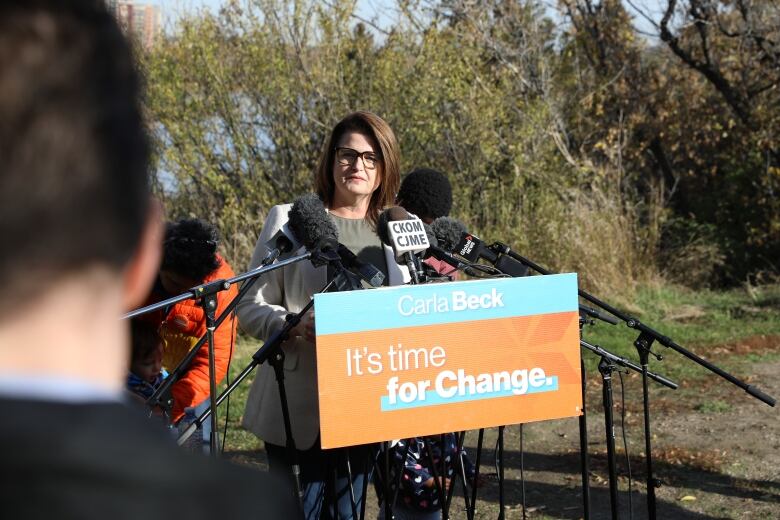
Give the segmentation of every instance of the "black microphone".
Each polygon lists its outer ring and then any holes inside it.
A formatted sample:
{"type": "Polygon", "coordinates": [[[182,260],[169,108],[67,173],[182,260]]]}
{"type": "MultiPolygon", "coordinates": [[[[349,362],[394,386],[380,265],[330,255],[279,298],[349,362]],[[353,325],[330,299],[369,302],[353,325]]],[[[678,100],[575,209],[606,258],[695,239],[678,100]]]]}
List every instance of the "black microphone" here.
{"type": "Polygon", "coordinates": [[[269,251],[264,259],[262,260],[261,265],[267,265],[278,259],[282,260],[290,256],[290,254],[296,251],[303,245],[293,230],[296,229],[300,230],[306,225],[305,223],[313,219],[317,213],[317,208],[315,202],[309,199],[312,195],[308,195],[297,198],[288,212],[288,221],[264,244],[269,251]]]}
{"type": "Polygon", "coordinates": [[[340,258],[336,252],[338,248],[338,231],[335,224],[328,214],[322,202],[316,194],[307,194],[297,198],[293,203],[288,215],[288,222],[290,230],[303,244],[307,251],[312,252],[311,261],[315,266],[319,266],[334,262],[340,262],[340,258]]]}
{"type": "Polygon", "coordinates": [[[333,242],[338,243],[338,231],[335,224],[326,211],[323,203],[316,194],[307,194],[297,198],[293,203],[288,215],[288,225],[294,236],[300,240],[308,251],[320,250],[329,245],[335,250],[338,246],[333,246],[333,242]]]}
{"type": "Polygon", "coordinates": [[[278,259],[283,260],[290,256],[293,252],[297,251],[302,245],[295,236],[289,227],[289,223],[286,223],[264,244],[269,251],[261,263],[261,265],[267,265],[278,259]]]}
{"type": "Polygon", "coordinates": [[[527,276],[528,272],[528,266],[507,255],[501,254],[493,265],[501,272],[512,277],[520,277],[527,276]]]}
{"type": "Polygon", "coordinates": [[[430,244],[421,220],[411,215],[400,206],[394,206],[387,209],[380,214],[377,224],[377,233],[381,241],[393,249],[398,264],[404,263],[409,270],[413,283],[420,283],[420,274],[423,268],[417,254],[423,252],[429,248],[430,244]]]}
{"type": "Polygon", "coordinates": [[[512,277],[519,277],[526,276],[528,272],[528,267],[510,256],[498,253],[487,246],[476,236],[467,232],[464,226],[460,228],[455,222],[447,217],[442,217],[434,222],[434,229],[441,231],[442,237],[437,233],[437,237],[445,250],[463,258],[469,263],[474,264],[481,258],[486,260],[502,273],[512,277]],[[455,242],[454,235],[459,229],[461,233],[459,238],[455,242]],[[437,221],[442,221],[438,226],[437,221]]]}
{"type": "Polygon", "coordinates": [[[466,232],[466,225],[454,218],[448,217],[438,217],[429,227],[433,235],[429,249],[424,254],[424,258],[434,257],[438,260],[445,262],[456,269],[462,271],[471,276],[484,276],[484,273],[479,273],[468,264],[462,262],[453,256],[451,252],[460,239],[461,235],[466,232]]]}
{"type": "Polygon", "coordinates": [[[450,252],[454,250],[462,235],[467,232],[466,225],[454,218],[448,217],[439,217],[432,222],[431,229],[437,240],[437,245],[445,251],[450,252]]]}
{"type": "Polygon", "coordinates": [[[453,247],[452,252],[472,263],[477,262],[481,257],[491,263],[495,263],[498,259],[498,255],[485,246],[484,242],[474,235],[464,230],[458,240],[453,247]]]}
{"type": "Polygon", "coordinates": [[[338,228],[317,195],[313,194],[306,194],[295,200],[289,213],[289,228],[295,237],[299,238],[308,251],[313,253],[312,261],[317,265],[321,265],[325,263],[337,263],[337,270],[343,266],[354,272],[369,284],[375,287],[381,286],[385,276],[379,269],[372,265],[361,261],[345,245],[338,243],[338,228]]]}
{"type": "Polygon", "coordinates": [[[337,251],[344,266],[354,272],[373,287],[381,287],[385,277],[383,272],[372,264],[361,261],[349,248],[339,242],[337,251]]]}

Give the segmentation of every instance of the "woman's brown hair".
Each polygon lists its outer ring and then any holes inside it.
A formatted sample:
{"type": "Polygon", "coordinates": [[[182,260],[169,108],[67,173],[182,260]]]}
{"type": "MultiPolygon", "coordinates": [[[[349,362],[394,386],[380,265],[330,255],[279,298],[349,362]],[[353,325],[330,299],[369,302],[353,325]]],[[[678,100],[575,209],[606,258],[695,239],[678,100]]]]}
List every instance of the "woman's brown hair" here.
{"type": "Polygon", "coordinates": [[[393,205],[395,197],[400,185],[400,160],[399,147],[395,136],[389,125],[380,117],[370,112],[364,111],[358,111],[348,115],[338,122],[333,129],[322,153],[315,177],[316,190],[326,207],[330,207],[333,202],[335,187],[333,176],[333,165],[335,153],[335,148],[343,135],[351,132],[363,134],[369,137],[378,145],[381,158],[379,164],[380,186],[372,193],[366,217],[374,227],[379,215],[384,207],[393,205]]]}

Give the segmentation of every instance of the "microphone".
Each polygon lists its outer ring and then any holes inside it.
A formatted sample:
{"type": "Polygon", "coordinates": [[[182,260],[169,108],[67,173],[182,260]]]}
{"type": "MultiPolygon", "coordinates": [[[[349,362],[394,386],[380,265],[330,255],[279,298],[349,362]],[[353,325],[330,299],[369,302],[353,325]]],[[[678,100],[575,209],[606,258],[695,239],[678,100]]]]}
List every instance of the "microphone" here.
{"type": "Polygon", "coordinates": [[[472,263],[476,263],[481,257],[491,263],[495,263],[498,259],[498,255],[486,247],[480,239],[464,230],[458,240],[454,245],[452,252],[472,263]]]}
{"type": "Polygon", "coordinates": [[[299,238],[308,251],[313,252],[312,261],[317,265],[328,263],[338,264],[337,269],[343,266],[352,271],[373,287],[381,286],[384,280],[384,275],[377,267],[361,261],[345,245],[338,243],[338,229],[335,223],[316,194],[306,194],[295,200],[288,215],[289,221],[289,228],[294,236],[299,238]]]}
{"type": "Polygon", "coordinates": [[[377,224],[377,232],[381,241],[392,248],[398,263],[405,263],[409,270],[412,280],[416,284],[420,282],[420,274],[422,270],[420,259],[416,255],[425,251],[431,246],[421,220],[411,215],[400,206],[394,206],[387,209],[380,214],[377,224]]]}
{"type": "Polygon", "coordinates": [[[325,216],[327,221],[333,224],[333,229],[336,234],[328,233],[317,238],[310,242],[311,260],[315,267],[328,265],[328,278],[333,284],[329,291],[336,292],[357,290],[363,288],[360,281],[361,275],[353,274],[354,268],[345,269],[343,258],[350,259],[346,252],[352,254],[347,247],[337,241],[337,227],[331,218],[326,212],[325,216]]]}
{"type": "Polygon", "coordinates": [[[429,242],[429,247],[438,247],[439,244],[431,225],[427,224],[428,223],[423,222],[423,228],[425,232],[429,242]]]}
{"type": "Polygon", "coordinates": [[[269,251],[261,262],[260,266],[266,266],[277,260],[284,260],[303,245],[298,237],[305,237],[310,241],[314,235],[309,235],[307,228],[315,229],[319,226],[316,222],[324,208],[320,201],[319,207],[310,194],[299,197],[294,202],[288,213],[288,221],[264,244],[269,251]]]}
{"type": "Polygon", "coordinates": [[[288,225],[294,236],[300,240],[308,251],[320,251],[331,246],[333,250],[337,249],[338,237],[337,227],[326,211],[324,205],[317,195],[311,193],[299,197],[294,201],[288,215],[288,225]]]}
{"type": "Polygon", "coordinates": [[[311,252],[311,261],[316,267],[333,262],[339,262],[340,258],[336,252],[338,248],[338,231],[335,224],[326,211],[324,205],[317,195],[311,193],[299,197],[294,202],[288,214],[288,219],[289,228],[293,233],[303,244],[307,251],[311,252]]]}
{"type": "Polygon", "coordinates": [[[456,258],[450,253],[455,247],[463,233],[466,233],[466,226],[460,221],[454,218],[448,217],[439,217],[428,227],[433,235],[433,239],[429,238],[431,245],[424,255],[424,258],[434,257],[438,260],[446,263],[456,269],[462,271],[471,276],[484,276],[484,273],[479,273],[469,265],[462,262],[456,258]]]}
{"type": "Polygon", "coordinates": [[[454,218],[448,217],[439,217],[432,222],[431,229],[437,240],[439,247],[446,251],[453,251],[460,238],[467,230],[466,225],[454,218]]]}
{"type": "Polygon", "coordinates": [[[484,277],[484,273],[478,273],[471,266],[464,263],[447,251],[439,247],[439,240],[432,224],[431,225],[425,224],[424,225],[430,244],[429,248],[423,253],[422,258],[424,259],[423,266],[425,273],[429,278],[427,281],[441,281],[443,276],[451,282],[456,271],[462,271],[470,276],[479,277],[484,277]],[[434,259],[442,263],[436,264],[430,260],[434,259]]]}
{"type": "Polygon", "coordinates": [[[464,223],[454,218],[448,217],[439,217],[428,227],[433,235],[433,239],[429,238],[431,245],[424,254],[424,258],[433,257],[448,264],[455,269],[464,272],[470,276],[483,278],[487,276],[497,276],[496,270],[475,262],[462,262],[451,253],[458,243],[462,235],[468,231],[464,223]]]}
{"type": "Polygon", "coordinates": [[[260,264],[267,265],[278,259],[283,260],[290,256],[293,252],[297,251],[302,245],[295,236],[289,226],[289,223],[285,223],[265,245],[269,252],[260,264]]]}
{"type": "Polygon", "coordinates": [[[383,272],[372,264],[361,261],[349,248],[339,242],[337,250],[339,256],[344,266],[348,268],[373,287],[381,287],[385,277],[383,272]]]}
{"type": "Polygon", "coordinates": [[[423,223],[419,218],[410,214],[400,206],[393,206],[384,211],[379,217],[377,228],[380,240],[393,248],[397,258],[402,258],[406,252],[415,254],[424,252],[430,245],[423,223]]]}
{"type": "Polygon", "coordinates": [[[471,264],[476,264],[480,258],[487,260],[499,271],[511,277],[519,277],[526,276],[528,272],[528,267],[522,263],[507,255],[497,253],[487,246],[476,236],[468,232],[463,224],[456,220],[448,217],[441,217],[435,220],[432,226],[442,248],[464,259],[471,264]],[[461,235],[456,240],[457,232],[461,235]]]}

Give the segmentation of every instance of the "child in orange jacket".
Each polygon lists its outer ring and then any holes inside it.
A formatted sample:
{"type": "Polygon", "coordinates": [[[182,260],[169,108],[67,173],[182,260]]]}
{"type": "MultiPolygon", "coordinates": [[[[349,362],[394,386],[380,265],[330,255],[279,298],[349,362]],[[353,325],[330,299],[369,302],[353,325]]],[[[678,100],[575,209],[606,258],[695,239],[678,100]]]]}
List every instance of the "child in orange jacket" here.
{"type": "MultiPolygon", "coordinates": [[[[216,228],[201,219],[184,219],[167,224],[163,250],[163,259],[158,278],[148,303],[153,303],[177,296],[196,286],[222,279],[232,278],[236,275],[226,261],[216,252],[219,238],[216,228]]],[[[201,337],[206,334],[206,318],[204,309],[193,298],[176,303],[146,317],[159,325],[160,334],[165,343],[163,365],[169,372],[173,371],[201,337]]],[[[209,390],[208,346],[205,342],[182,376],[172,387],[173,407],[171,415],[174,422],[189,423],[208,406],[209,390]]],[[[236,334],[236,323],[234,316],[230,316],[214,332],[214,343],[216,378],[217,385],[225,378],[233,350],[236,334]]],[[[237,294],[237,287],[233,284],[229,289],[218,293],[215,318],[219,317],[237,294]]],[[[204,443],[208,443],[208,432],[204,430],[204,443]]]]}

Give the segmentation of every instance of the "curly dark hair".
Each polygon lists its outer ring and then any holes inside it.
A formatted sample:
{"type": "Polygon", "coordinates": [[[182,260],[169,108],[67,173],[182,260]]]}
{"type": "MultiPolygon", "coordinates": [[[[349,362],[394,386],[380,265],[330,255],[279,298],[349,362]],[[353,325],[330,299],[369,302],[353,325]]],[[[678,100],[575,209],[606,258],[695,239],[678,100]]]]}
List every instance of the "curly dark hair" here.
{"type": "Polygon", "coordinates": [[[426,168],[417,168],[406,175],[403,180],[397,198],[398,204],[408,211],[422,218],[429,218],[434,219],[444,216],[448,216],[452,206],[452,190],[451,185],[445,174],[437,170],[426,168]]]}
{"type": "Polygon", "coordinates": [[[209,274],[218,268],[220,264],[216,254],[219,237],[219,233],[216,227],[209,223],[200,219],[182,219],[175,222],[169,222],[166,226],[165,238],[163,244],[163,256],[161,270],[170,271],[198,280],[202,280],[209,274]]]}

